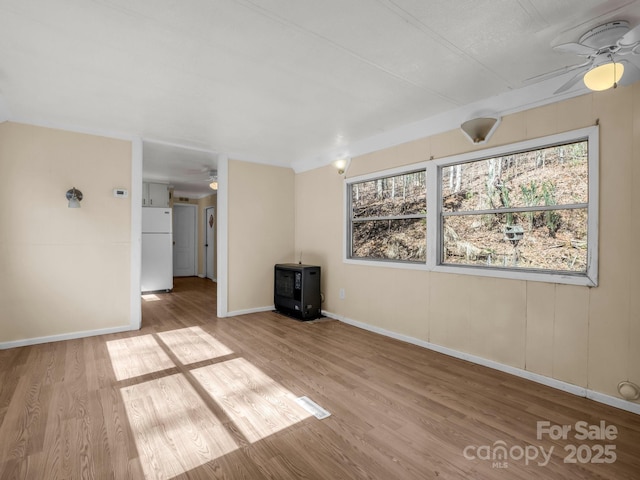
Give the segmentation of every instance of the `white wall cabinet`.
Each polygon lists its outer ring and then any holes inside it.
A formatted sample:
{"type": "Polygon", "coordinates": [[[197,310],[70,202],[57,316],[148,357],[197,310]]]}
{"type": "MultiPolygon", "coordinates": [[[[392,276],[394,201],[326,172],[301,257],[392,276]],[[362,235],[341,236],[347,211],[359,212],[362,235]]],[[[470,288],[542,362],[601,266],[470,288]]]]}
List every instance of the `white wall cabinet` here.
{"type": "Polygon", "coordinates": [[[142,204],[143,206],[162,207],[169,207],[169,203],[170,199],[169,194],[169,186],[165,184],[153,183],[148,183],[143,183],[142,204]]]}

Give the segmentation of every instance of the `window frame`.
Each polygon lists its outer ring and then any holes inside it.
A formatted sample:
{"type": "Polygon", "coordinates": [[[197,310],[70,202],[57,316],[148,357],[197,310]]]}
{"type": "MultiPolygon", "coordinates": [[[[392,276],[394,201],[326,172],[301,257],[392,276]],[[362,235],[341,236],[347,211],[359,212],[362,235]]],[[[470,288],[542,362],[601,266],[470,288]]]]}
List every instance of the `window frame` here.
{"type": "Polygon", "coordinates": [[[421,270],[498,278],[533,281],[594,287],[598,285],[599,198],[599,128],[597,125],[571,131],[441,158],[349,178],[344,180],[343,223],[346,230],[343,235],[343,262],[349,264],[421,270]],[[442,173],[444,167],[560,145],[584,140],[588,142],[587,261],[586,272],[572,272],[465,265],[443,264],[442,259],[443,246],[442,173]],[[426,201],[427,205],[426,226],[426,262],[408,262],[389,259],[350,258],[351,234],[350,185],[355,183],[414,172],[424,168],[426,172],[426,201]]]}
{"type": "MultiPolygon", "coordinates": [[[[427,174],[427,162],[420,162],[420,163],[372,173],[346,179],[344,185],[344,196],[345,200],[344,204],[346,224],[346,235],[342,235],[345,241],[343,249],[345,262],[359,264],[372,264],[377,265],[381,263],[387,266],[395,266],[399,268],[412,268],[425,269],[425,261],[398,260],[367,257],[351,257],[353,234],[353,216],[351,196],[351,186],[358,183],[393,177],[423,171],[427,174]]],[[[406,219],[415,218],[417,215],[407,215],[406,219]]],[[[428,180],[425,178],[425,190],[427,190],[428,180]]],[[[428,223],[428,208],[427,213],[424,218],[428,223]]],[[[429,241],[425,231],[425,242],[429,241]]],[[[428,202],[425,198],[425,209],[427,206],[428,202]]],[[[426,254],[428,260],[428,250],[426,254]]]]}

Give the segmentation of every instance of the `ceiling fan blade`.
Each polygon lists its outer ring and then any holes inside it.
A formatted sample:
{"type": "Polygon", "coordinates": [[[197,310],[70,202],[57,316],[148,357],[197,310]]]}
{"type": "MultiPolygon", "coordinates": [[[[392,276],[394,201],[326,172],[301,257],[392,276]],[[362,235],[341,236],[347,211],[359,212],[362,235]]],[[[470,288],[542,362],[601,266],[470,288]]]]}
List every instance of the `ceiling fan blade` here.
{"type": "Polygon", "coordinates": [[[622,60],[618,63],[624,64],[624,71],[623,75],[621,79],[618,83],[623,86],[630,85],[634,83],[640,79],[640,69],[633,63],[627,60],[622,60]]]}
{"type": "Polygon", "coordinates": [[[617,41],[617,45],[622,48],[626,48],[634,46],[640,42],[640,24],[629,31],[617,41]]]}
{"type": "Polygon", "coordinates": [[[524,80],[524,83],[532,83],[541,81],[556,77],[567,73],[581,68],[588,67],[592,64],[592,60],[579,64],[570,66],[566,66],[556,70],[542,74],[534,76],[524,80]]]}
{"type": "Polygon", "coordinates": [[[592,54],[596,53],[596,50],[588,46],[573,42],[574,43],[567,43],[558,45],[552,48],[556,51],[563,53],[570,53],[583,56],[588,56],[592,54]]]}
{"type": "Polygon", "coordinates": [[[583,77],[584,72],[586,72],[589,68],[584,68],[576,73],[571,79],[566,82],[559,88],[553,93],[555,94],[562,93],[568,90],[578,83],[583,77]]]}

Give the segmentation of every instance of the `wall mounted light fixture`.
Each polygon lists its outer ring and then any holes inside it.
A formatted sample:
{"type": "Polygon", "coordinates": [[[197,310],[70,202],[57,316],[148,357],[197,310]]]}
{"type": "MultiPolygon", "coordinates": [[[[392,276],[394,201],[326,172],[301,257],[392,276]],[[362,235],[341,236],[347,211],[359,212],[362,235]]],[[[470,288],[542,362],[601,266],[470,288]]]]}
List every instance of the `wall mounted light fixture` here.
{"type": "Polygon", "coordinates": [[[332,164],[337,170],[339,175],[344,175],[346,172],[349,166],[351,161],[350,157],[345,156],[339,158],[335,160],[332,164]]]}
{"type": "Polygon", "coordinates": [[[68,201],[68,208],[80,208],[80,202],[83,198],[82,192],[74,187],[73,187],[66,192],[66,198],[68,201]]]}
{"type": "Polygon", "coordinates": [[[460,127],[465,136],[474,144],[481,144],[487,142],[500,123],[500,117],[481,117],[465,121],[460,127]]]}

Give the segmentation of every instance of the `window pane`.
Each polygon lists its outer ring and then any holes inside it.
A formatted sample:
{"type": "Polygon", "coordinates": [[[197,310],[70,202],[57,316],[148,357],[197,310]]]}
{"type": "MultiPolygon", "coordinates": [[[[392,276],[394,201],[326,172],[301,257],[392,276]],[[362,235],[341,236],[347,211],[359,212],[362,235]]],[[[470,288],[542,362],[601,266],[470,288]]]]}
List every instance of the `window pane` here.
{"type": "Polygon", "coordinates": [[[587,141],[574,143],[444,167],[442,171],[442,190],[443,212],[467,211],[538,206],[579,204],[588,202],[588,152],[587,141]]]}
{"type": "Polygon", "coordinates": [[[444,217],[443,234],[443,263],[452,264],[537,269],[577,272],[585,272],[587,267],[587,209],[579,209],[527,212],[508,214],[466,215],[444,217]]]}
{"type": "Polygon", "coordinates": [[[426,219],[404,219],[402,220],[385,220],[357,222],[353,223],[352,246],[352,257],[357,258],[388,259],[406,261],[419,261],[424,262],[426,258],[426,219]]]}
{"type": "Polygon", "coordinates": [[[426,212],[426,181],[425,171],[411,173],[351,184],[351,194],[353,218],[361,218],[420,214],[426,212]]]}

